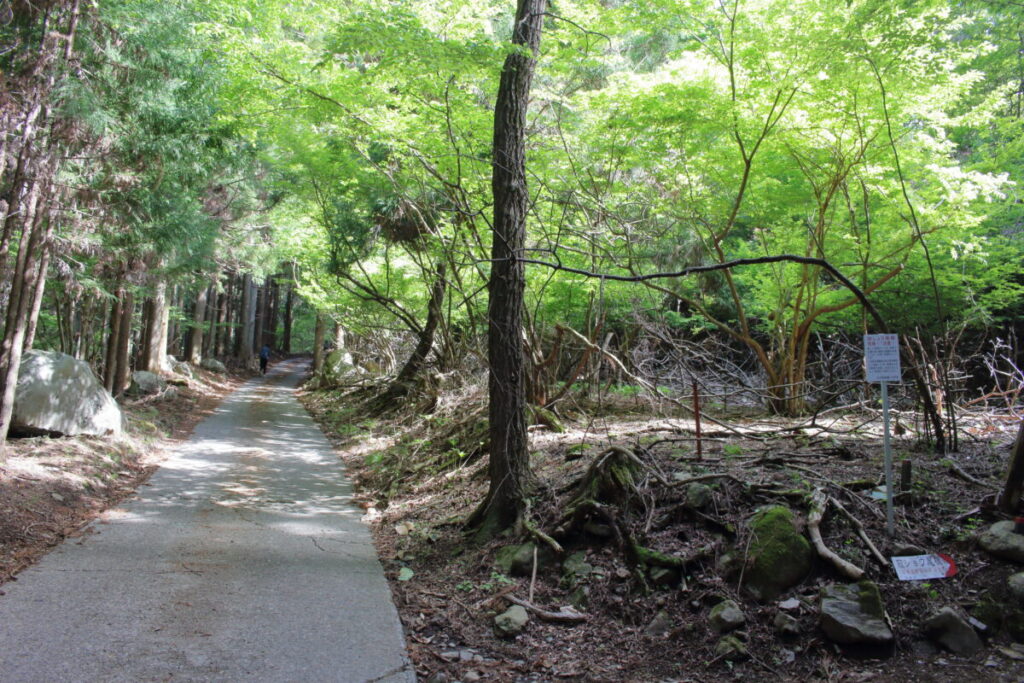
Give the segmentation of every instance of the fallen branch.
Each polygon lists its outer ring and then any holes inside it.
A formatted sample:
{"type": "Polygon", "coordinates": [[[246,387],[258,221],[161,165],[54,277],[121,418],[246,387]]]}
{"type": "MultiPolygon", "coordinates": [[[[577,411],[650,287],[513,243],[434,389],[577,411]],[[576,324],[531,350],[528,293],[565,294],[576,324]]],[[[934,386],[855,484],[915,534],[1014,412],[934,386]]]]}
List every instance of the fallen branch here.
{"type": "Polygon", "coordinates": [[[884,567],[888,567],[889,563],[876,546],[868,536],[862,523],[854,516],[835,498],[830,496],[828,499],[844,517],[853,524],[860,538],[865,544],[874,558],[884,567]]]}
{"type": "Polygon", "coordinates": [[[588,615],[582,613],[570,606],[566,606],[557,612],[553,612],[540,608],[525,600],[520,599],[512,595],[505,596],[508,601],[520,606],[534,614],[543,621],[572,624],[581,623],[588,620],[588,615]]]}
{"type": "Polygon", "coordinates": [[[825,511],[829,498],[823,489],[815,489],[811,497],[808,519],[808,531],[813,545],[821,558],[833,564],[841,574],[852,580],[858,580],[862,578],[865,571],[840,557],[826,546],[821,536],[820,525],[824,517],[825,511]]]}

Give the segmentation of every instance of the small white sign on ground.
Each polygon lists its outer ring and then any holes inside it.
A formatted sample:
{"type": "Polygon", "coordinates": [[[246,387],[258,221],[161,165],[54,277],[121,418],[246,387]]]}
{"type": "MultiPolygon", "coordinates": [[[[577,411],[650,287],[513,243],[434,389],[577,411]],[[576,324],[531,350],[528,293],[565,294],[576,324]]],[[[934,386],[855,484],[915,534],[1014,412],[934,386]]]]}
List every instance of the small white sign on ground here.
{"type": "Polygon", "coordinates": [[[936,579],[954,576],[957,572],[957,567],[951,557],[945,554],[937,553],[924,555],[895,557],[890,558],[899,579],[904,581],[936,579]]]}
{"type": "Polygon", "coordinates": [[[899,339],[897,334],[867,334],[863,336],[867,376],[867,382],[901,382],[901,371],[899,351],[899,339]]]}

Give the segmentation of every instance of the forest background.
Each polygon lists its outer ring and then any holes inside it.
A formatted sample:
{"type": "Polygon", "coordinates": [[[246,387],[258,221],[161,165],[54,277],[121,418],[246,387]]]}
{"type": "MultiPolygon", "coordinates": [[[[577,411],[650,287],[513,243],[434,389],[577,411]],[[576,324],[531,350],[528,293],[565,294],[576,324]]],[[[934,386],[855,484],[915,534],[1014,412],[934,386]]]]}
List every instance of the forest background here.
{"type": "Polygon", "coordinates": [[[3,2],[0,6],[0,220],[0,301],[6,314],[1,359],[0,438],[6,437],[21,356],[29,348],[54,348],[88,361],[116,396],[127,389],[131,369],[167,370],[167,353],[192,362],[210,356],[247,365],[263,342],[286,354],[341,345],[365,371],[394,378],[379,387],[383,401],[423,396],[443,377],[478,382],[495,350],[486,346],[498,266],[511,263],[526,273],[522,331],[504,338],[516,345],[528,419],[551,423],[577,398],[606,391],[647,392],[676,402],[697,390],[716,406],[757,406],[781,415],[802,415],[870,397],[860,372],[859,334],[872,331],[900,332],[912,383],[904,400],[924,408],[924,429],[942,450],[956,447],[954,402],[986,397],[1018,409],[1023,242],[1019,196],[1024,80],[1022,9],[1012,2],[596,2],[518,3],[472,2],[3,2]],[[503,199],[491,175],[502,167],[495,124],[500,77],[516,69],[533,76],[520,91],[525,175],[508,181],[522,190],[524,243],[496,259],[503,199]]]}

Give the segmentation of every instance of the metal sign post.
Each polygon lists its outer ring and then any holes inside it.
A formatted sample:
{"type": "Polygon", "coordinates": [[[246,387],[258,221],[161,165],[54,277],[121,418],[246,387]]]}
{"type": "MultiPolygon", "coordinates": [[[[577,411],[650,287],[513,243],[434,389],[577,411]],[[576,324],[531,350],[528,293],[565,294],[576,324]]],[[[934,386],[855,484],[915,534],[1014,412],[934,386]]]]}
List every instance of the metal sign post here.
{"type": "Polygon", "coordinates": [[[877,382],[881,383],[884,434],[883,438],[886,493],[886,507],[887,533],[891,537],[895,534],[893,500],[893,473],[890,432],[890,412],[888,392],[888,381],[901,382],[901,373],[898,334],[869,334],[864,336],[864,344],[867,378],[867,382],[877,382]]]}

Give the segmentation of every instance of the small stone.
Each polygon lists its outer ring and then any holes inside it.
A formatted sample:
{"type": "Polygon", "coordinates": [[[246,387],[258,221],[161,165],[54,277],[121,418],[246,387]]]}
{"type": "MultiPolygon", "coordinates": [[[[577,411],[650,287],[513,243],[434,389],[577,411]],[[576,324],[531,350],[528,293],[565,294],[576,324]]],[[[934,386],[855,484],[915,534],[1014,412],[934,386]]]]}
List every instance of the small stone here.
{"type": "Polygon", "coordinates": [[[1010,592],[1017,600],[1019,604],[1024,604],[1024,572],[1020,572],[1011,575],[1007,581],[1010,592]]]}
{"type": "Polygon", "coordinates": [[[1011,520],[1006,520],[995,523],[978,537],[978,543],[986,552],[995,557],[1012,561],[1017,563],[1024,564],[1024,535],[1015,533],[1015,522],[1011,520]]]}
{"type": "Polygon", "coordinates": [[[716,645],[715,650],[716,656],[726,660],[734,661],[748,658],[748,651],[745,643],[735,636],[731,635],[726,635],[720,639],[716,645]]]}
{"type": "Polygon", "coordinates": [[[660,611],[648,625],[645,629],[644,634],[649,637],[656,638],[665,636],[672,629],[672,619],[666,611],[660,611]]]}
{"type": "Polygon", "coordinates": [[[790,611],[798,610],[801,606],[801,601],[797,598],[793,597],[782,601],[778,603],[778,606],[781,610],[790,611]]]}
{"type": "Polygon", "coordinates": [[[725,600],[712,607],[708,618],[709,624],[716,633],[725,633],[741,626],[746,622],[746,617],[738,605],[733,600],[725,600]]]}
{"type": "Polygon", "coordinates": [[[713,501],[713,491],[709,486],[699,483],[692,483],[687,487],[686,492],[685,503],[687,507],[697,510],[701,510],[707,508],[713,501]]]}
{"type": "Polygon", "coordinates": [[[969,657],[981,650],[984,646],[981,639],[971,626],[949,606],[943,608],[927,619],[923,626],[924,631],[933,639],[948,650],[956,654],[969,657]]]}
{"type": "Polygon", "coordinates": [[[782,636],[794,636],[799,635],[801,631],[798,620],[784,612],[781,611],[776,613],[774,621],[774,629],[776,633],[782,636]]]}
{"type": "Polygon", "coordinates": [[[459,660],[459,651],[455,650],[450,650],[448,651],[443,651],[440,655],[441,659],[448,662],[454,662],[459,660]]]}
{"type": "Polygon", "coordinates": [[[863,580],[857,584],[852,585],[834,584],[827,586],[822,590],[820,607],[821,613],[820,619],[821,626],[827,637],[836,643],[845,644],[890,644],[895,637],[885,620],[885,611],[877,585],[870,581],[863,580]]]}
{"type": "Polygon", "coordinates": [[[650,580],[653,585],[657,587],[670,587],[679,586],[681,579],[681,575],[679,571],[675,569],[662,567],[652,567],[649,571],[650,580]]]}
{"type": "Polygon", "coordinates": [[[513,605],[509,609],[495,617],[494,621],[495,629],[498,635],[502,637],[512,637],[522,632],[529,621],[529,616],[524,608],[518,605],[513,605]]]}
{"type": "Polygon", "coordinates": [[[55,492],[51,492],[51,496],[55,501],[62,502],[65,500],[63,496],[55,492]]]}
{"type": "Polygon", "coordinates": [[[442,671],[438,671],[433,674],[428,678],[426,679],[426,683],[449,683],[449,678],[447,673],[442,671]]]}
{"type": "Polygon", "coordinates": [[[461,678],[466,683],[476,683],[482,680],[482,675],[478,672],[474,670],[469,670],[464,673],[461,678]]]}

